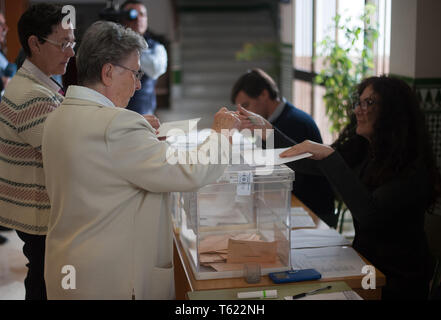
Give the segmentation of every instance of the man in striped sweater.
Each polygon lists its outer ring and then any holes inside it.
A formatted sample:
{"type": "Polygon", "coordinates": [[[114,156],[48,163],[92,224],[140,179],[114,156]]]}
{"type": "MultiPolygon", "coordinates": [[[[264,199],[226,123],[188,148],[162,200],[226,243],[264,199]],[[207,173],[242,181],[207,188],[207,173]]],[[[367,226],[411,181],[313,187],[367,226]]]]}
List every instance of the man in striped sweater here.
{"type": "Polygon", "coordinates": [[[50,76],[64,73],[69,60],[74,54],[75,41],[72,24],[69,28],[63,28],[62,6],[41,3],[32,6],[22,15],[18,23],[18,31],[21,44],[27,57],[23,65],[9,83],[0,105],[0,225],[14,229],[24,242],[23,252],[29,261],[27,276],[25,280],[26,299],[46,299],[46,292],[44,280],[44,262],[45,238],[50,210],[50,202],[46,191],[41,149],[43,125],[47,115],[58,107],[63,100],[59,85],[50,76]]]}

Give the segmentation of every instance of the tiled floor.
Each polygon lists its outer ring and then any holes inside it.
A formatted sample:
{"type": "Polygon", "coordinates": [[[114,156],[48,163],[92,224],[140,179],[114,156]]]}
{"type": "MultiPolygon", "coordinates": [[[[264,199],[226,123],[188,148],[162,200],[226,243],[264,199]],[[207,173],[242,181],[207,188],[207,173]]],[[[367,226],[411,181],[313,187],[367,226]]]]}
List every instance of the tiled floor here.
{"type": "Polygon", "coordinates": [[[24,280],[27,270],[26,264],[27,260],[22,252],[23,243],[17,235],[15,231],[2,231],[0,234],[8,239],[6,243],[0,246],[0,300],[23,300],[25,296],[24,280]]]}

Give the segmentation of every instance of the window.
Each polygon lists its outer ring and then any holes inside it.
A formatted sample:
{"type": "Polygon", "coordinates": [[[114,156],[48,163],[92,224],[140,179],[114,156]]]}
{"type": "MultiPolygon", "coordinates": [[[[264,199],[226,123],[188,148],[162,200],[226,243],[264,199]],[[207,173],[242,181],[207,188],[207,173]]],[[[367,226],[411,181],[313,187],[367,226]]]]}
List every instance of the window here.
{"type": "MultiPolygon", "coordinates": [[[[331,35],[335,40],[343,39],[343,34],[335,31],[333,19],[338,12],[342,17],[342,22],[347,17],[357,17],[362,14],[366,0],[295,0],[294,60],[293,103],[299,108],[310,114],[316,122],[321,132],[324,143],[329,144],[335,140],[336,136],[331,135],[329,131],[330,124],[326,116],[325,106],[322,98],[325,92],[324,88],[313,83],[314,76],[323,69],[323,59],[314,59],[316,55],[314,44],[323,40],[326,35],[331,35]]],[[[376,5],[377,11],[374,18],[378,24],[380,35],[375,46],[375,74],[387,74],[389,70],[391,0],[369,0],[376,5]]],[[[363,44],[362,40],[353,47],[361,48],[363,44]]]]}

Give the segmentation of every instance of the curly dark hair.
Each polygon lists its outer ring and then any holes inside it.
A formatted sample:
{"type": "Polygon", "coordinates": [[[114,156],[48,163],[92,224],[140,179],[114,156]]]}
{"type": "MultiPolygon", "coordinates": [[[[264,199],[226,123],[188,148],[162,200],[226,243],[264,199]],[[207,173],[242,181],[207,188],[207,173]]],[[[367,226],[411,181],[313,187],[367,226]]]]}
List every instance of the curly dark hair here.
{"type": "Polygon", "coordinates": [[[357,90],[359,97],[367,87],[371,86],[374,91],[380,98],[377,118],[374,124],[374,132],[370,143],[364,138],[356,134],[356,118],[354,114],[350,114],[350,122],[342,131],[338,139],[334,142],[333,146],[343,157],[349,166],[353,167],[367,157],[371,157],[373,164],[372,171],[365,182],[369,186],[375,187],[382,184],[398,174],[406,172],[420,156],[428,171],[431,179],[432,191],[430,198],[430,204],[434,203],[441,194],[441,178],[432,149],[431,138],[426,126],[424,114],[420,108],[416,95],[407,83],[397,78],[385,76],[367,78],[358,85],[357,90]]]}

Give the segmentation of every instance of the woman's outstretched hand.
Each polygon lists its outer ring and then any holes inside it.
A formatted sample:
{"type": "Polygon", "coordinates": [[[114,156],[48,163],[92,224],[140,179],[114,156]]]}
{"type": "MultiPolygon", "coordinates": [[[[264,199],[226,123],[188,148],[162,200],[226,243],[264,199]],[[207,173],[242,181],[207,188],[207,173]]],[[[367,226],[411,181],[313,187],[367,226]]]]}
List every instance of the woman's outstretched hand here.
{"type": "Polygon", "coordinates": [[[281,158],[294,156],[305,153],[310,153],[313,155],[309,158],[316,160],[321,160],[327,157],[332,154],[335,150],[329,146],[322,144],[317,143],[309,140],[306,140],[294,146],[280,154],[281,158]]]}

